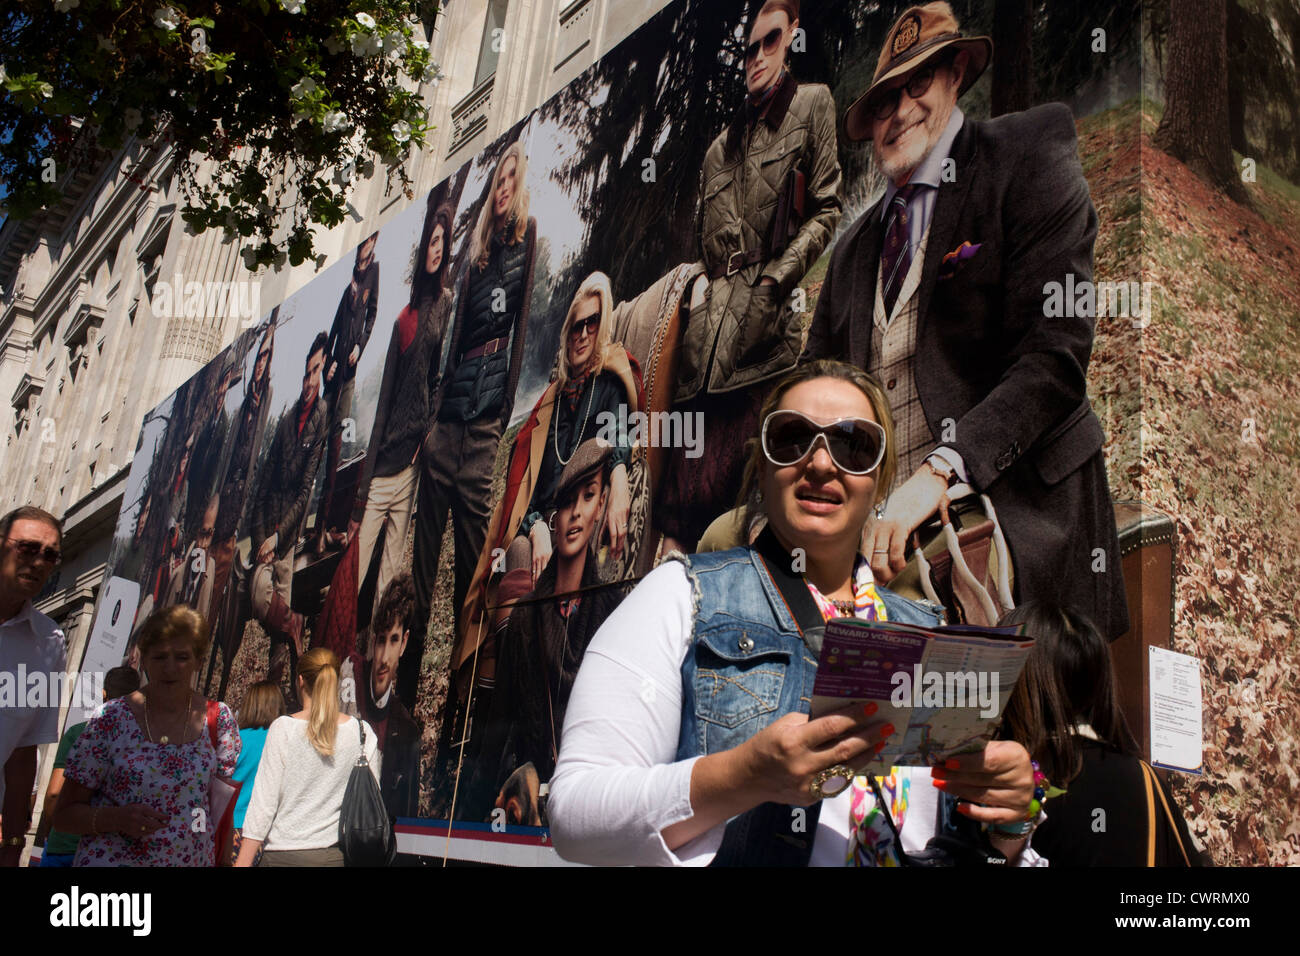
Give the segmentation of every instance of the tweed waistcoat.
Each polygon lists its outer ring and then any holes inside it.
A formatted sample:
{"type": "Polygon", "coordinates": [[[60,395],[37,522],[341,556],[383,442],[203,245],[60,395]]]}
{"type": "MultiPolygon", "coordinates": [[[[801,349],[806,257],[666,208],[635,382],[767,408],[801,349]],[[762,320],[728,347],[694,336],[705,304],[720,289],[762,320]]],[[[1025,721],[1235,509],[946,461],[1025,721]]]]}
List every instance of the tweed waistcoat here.
{"type": "Polygon", "coordinates": [[[918,292],[930,233],[928,225],[899,291],[892,316],[886,316],[881,291],[883,283],[880,274],[882,266],[878,261],[873,313],[872,338],[867,370],[880,381],[889,399],[894,420],[899,461],[894,483],[895,488],[910,477],[934,448],[936,443],[926,418],[916,389],[913,364],[916,347],[919,310],[918,292]]]}

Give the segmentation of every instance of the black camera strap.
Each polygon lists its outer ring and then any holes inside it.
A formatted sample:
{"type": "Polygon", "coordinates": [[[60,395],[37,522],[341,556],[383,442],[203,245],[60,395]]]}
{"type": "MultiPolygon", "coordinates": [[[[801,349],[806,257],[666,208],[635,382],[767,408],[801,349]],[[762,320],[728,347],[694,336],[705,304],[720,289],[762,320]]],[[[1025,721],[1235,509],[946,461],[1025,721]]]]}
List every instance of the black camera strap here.
{"type": "Polygon", "coordinates": [[[805,644],[814,657],[819,658],[824,635],[825,621],[802,575],[794,572],[795,558],[784,548],[769,525],[764,527],[753,546],[774,584],[784,600],[805,644]]]}

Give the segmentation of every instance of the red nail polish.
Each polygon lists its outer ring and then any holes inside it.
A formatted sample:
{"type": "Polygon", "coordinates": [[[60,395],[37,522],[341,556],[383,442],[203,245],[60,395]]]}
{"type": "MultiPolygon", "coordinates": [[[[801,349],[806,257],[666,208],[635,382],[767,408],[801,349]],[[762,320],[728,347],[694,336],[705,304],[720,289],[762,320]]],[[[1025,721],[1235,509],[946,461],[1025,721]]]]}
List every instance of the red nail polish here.
{"type": "Polygon", "coordinates": [[[960,762],[955,758],[950,758],[945,762],[944,767],[950,770],[960,770],[960,762]]]}
{"type": "Polygon", "coordinates": [[[878,704],[874,701],[869,701],[864,707],[864,714],[867,718],[872,716],[878,711],[878,704]]]}
{"type": "Polygon", "coordinates": [[[882,752],[885,748],[886,742],[882,740],[877,744],[873,747],[873,753],[878,754],[882,752]]]}
{"type": "Polygon", "coordinates": [[[891,736],[892,736],[895,731],[895,726],[891,723],[886,725],[881,731],[881,735],[882,739],[886,739],[891,736]]]}
{"type": "Polygon", "coordinates": [[[932,783],[935,788],[942,791],[946,790],[947,781],[942,778],[932,778],[932,783]]]}

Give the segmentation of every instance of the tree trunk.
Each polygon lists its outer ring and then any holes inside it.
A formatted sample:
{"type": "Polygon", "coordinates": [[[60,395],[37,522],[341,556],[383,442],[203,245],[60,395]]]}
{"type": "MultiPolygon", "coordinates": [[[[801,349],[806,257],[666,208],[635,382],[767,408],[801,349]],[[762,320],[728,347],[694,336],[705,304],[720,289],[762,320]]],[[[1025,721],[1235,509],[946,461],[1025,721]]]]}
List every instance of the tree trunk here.
{"type": "Polygon", "coordinates": [[[1246,15],[1236,0],[1228,0],[1226,25],[1227,47],[1229,54],[1228,112],[1230,145],[1233,149],[1245,156],[1253,154],[1246,139],[1245,124],[1246,107],[1243,80],[1251,66],[1248,61],[1249,54],[1244,50],[1245,36],[1244,22],[1246,15]]]}
{"type": "Polygon", "coordinates": [[[1032,104],[1033,74],[1032,40],[1033,0],[995,0],[992,34],[994,48],[991,105],[991,116],[1028,109],[1032,104]]]}
{"type": "Polygon", "coordinates": [[[1248,201],[1233,160],[1229,136],[1226,33],[1226,0],[1171,0],[1171,20],[1166,69],[1166,103],[1162,121],[1155,135],[1154,144],[1185,164],[1201,179],[1240,202],[1248,201]]]}

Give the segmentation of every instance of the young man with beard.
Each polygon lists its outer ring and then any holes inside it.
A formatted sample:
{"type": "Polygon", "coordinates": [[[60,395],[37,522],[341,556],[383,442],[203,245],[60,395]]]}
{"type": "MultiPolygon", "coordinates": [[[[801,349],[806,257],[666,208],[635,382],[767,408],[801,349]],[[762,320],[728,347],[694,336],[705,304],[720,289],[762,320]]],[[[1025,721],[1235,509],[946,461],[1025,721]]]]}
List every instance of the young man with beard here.
{"type": "MultiPolygon", "coordinates": [[[[414,587],[411,576],[404,573],[393,578],[381,598],[372,623],[372,637],[369,656],[363,663],[358,654],[351,654],[345,667],[353,676],[357,715],[369,722],[376,734],[382,758],[380,786],[386,808],[391,818],[417,815],[419,793],[420,728],[396,692],[398,664],[407,648],[410,632],[410,621],[415,604],[414,587]]],[[[341,684],[346,684],[347,676],[341,674],[341,684]]]]}
{"type": "Polygon", "coordinates": [[[845,113],[845,132],[852,140],[871,140],[877,165],[889,180],[884,197],[847,230],[834,249],[809,332],[808,357],[845,359],[875,375],[886,387],[898,430],[899,478],[865,546],[878,582],[887,583],[904,568],[910,532],[935,513],[948,488],[960,481],[990,496],[1011,550],[1017,603],[1035,599],[1076,606],[1114,639],[1127,629],[1128,619],[1114,516],[1106,477],[1102,428],[1088,402],[1085,379],[1093,341],[1093,315],[1047,316],[1044,288],[1054,282],[1091,282],[1097,219],[1078,157],[1074,119],[1062,104],[1047,104],[987,121],[968,120],[955,104],[988,64],[993,48],[988,38],[963,36],[947,2],[906,9],[888,32],[871,86],[845,113]]]}

